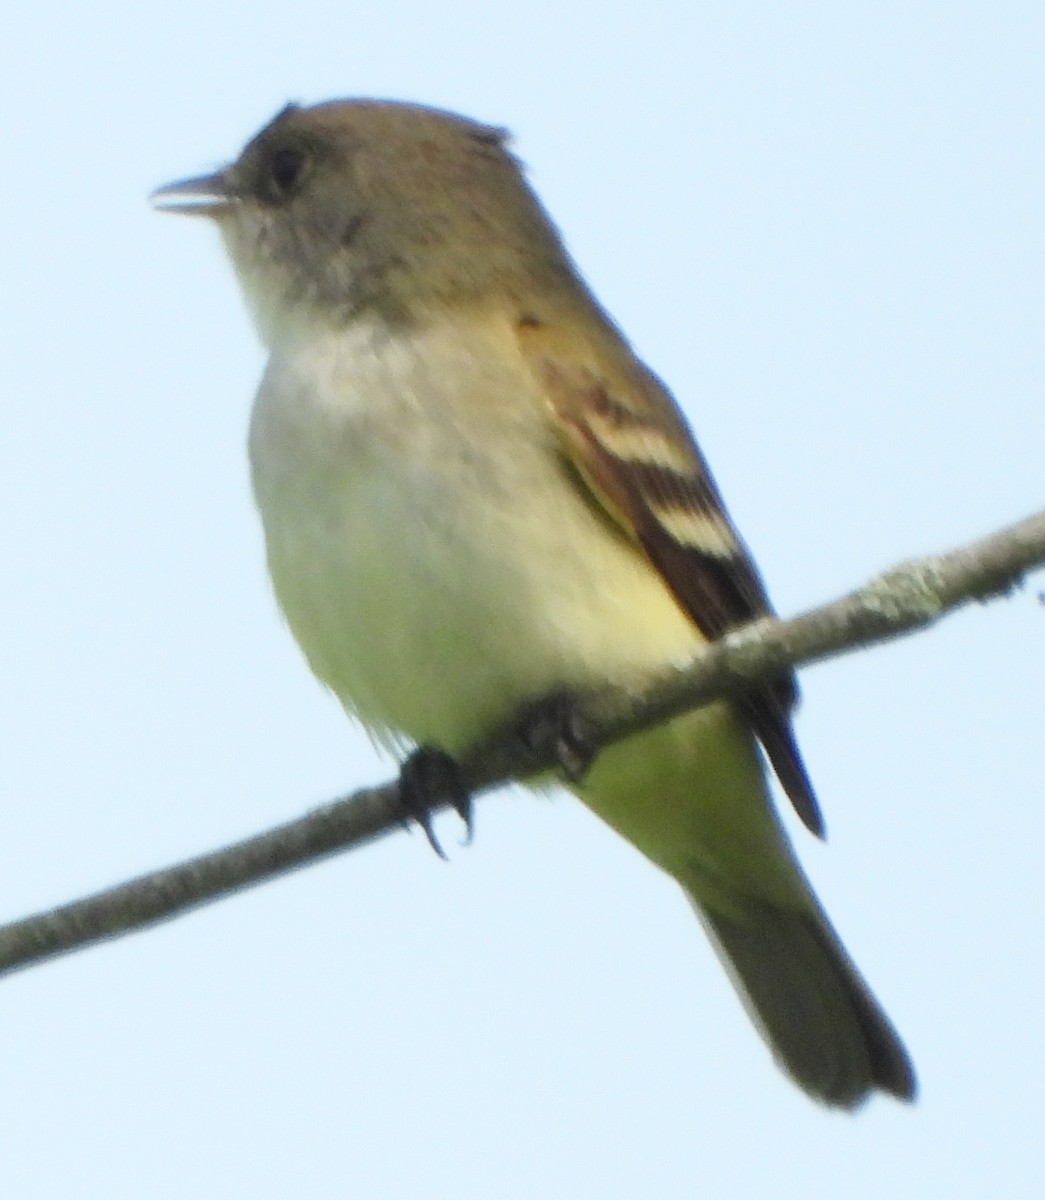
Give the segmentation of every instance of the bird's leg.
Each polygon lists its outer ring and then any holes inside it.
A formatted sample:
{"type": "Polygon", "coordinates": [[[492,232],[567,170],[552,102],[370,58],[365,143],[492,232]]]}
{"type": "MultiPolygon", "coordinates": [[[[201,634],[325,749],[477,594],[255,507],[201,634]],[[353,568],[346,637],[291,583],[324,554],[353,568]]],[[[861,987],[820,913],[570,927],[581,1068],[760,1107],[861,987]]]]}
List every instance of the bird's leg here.
{"type": "Polygon", "coordinates": [[[471,797],[463,783],[460,767],[453,757],[433,747],[421,746],[402,763],[399,779],[399,793],[407,819],[413,818],[423,830],[433,850],[443,859],[448,859],[434,833],[432,815],[434,810],[448,804],[459,814],[466,827],[466,845],[471,842],[473,831],[473,806],[471,797]]]}
{"type": "Polygon", "coordinates": [[[526,707],[517,723],[517,728],[526,746],[535,753],[554,759],[566,781],[579,784],[590,767],[599,748],[595,743],[591,732],[581,717],[575,698],[566,693],[557,693],[526,707]]]}

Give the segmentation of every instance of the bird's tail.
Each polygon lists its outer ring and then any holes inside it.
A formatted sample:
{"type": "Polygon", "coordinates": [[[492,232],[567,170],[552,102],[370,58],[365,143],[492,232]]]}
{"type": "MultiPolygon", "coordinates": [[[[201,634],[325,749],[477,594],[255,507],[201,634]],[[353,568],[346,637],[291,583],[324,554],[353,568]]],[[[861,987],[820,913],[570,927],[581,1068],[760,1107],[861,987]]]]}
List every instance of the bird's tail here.
{"type": "Polygon", "coordinates": [[[605,749],[576,790],[607,823],[683,884],[743,1001],[781,1066],[807,1092],[824,1103],[851,1109],[876,1088],[908,1100],[916,1089],[913,1069],[904,1047],[830,925],[794,855],[767,791],[763,768],[750,732],[727,706],[719,704],[700,709],[605,749]]]}
{"type": "Polygon", "coordinates": [[[820,909],[801,911],[747,901],[741,914],[723,915],[687,892],[746,1009],[780,1065],[808,1094],[827,1104],[852,1109],[877,1088],[905,1100],[913,1099],[917,1087],[912,1064],[900,1039],[820,909]]]}

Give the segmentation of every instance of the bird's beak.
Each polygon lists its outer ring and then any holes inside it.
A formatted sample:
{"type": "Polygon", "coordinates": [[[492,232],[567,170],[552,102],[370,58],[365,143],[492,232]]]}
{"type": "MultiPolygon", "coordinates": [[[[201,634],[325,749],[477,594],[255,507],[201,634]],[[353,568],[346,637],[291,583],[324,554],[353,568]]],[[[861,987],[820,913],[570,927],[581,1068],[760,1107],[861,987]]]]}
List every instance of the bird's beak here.
{"type": "Polygon", "coordinates": [[[219,217],[231,207],[233,199],[225,170],[213,174],[181,180],[161,187],[150,194],[150,201],[159,211],[188,215],[219,217]]]}

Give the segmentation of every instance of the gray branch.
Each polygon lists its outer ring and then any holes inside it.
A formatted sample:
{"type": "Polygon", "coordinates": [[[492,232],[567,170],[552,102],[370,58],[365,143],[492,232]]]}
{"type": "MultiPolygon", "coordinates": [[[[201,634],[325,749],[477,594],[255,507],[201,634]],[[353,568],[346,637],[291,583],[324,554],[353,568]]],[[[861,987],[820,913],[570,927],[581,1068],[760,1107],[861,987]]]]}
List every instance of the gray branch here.
{"type": "MultiPolygon", "coordinates": [[[[731,695],[790,666],[801,666],[927,627],[944,614],[970,601],[983,601],[1010,592],[1030,569],[1045,565],[1045,511],[959,550],[899,565],[841,599],[788,620],[763,620],[732,632],[691,660],[650,676],[642,686],[623,690],[609,686],[590,696],[577,697],[573,716],[593,745],[602,746],[716,698],[731,695]]],[[[396,782],[352,793],[267,832],[90,896],[0,927],[0,973],[11,972],[71,950],[149,926],[244,888],[403,827],[404,815],[396,782]]],[[[516,729],[482,746],[461,765],[466,786],[475,794],[557,767],[552,749],[538,747],[516,729]]]]}

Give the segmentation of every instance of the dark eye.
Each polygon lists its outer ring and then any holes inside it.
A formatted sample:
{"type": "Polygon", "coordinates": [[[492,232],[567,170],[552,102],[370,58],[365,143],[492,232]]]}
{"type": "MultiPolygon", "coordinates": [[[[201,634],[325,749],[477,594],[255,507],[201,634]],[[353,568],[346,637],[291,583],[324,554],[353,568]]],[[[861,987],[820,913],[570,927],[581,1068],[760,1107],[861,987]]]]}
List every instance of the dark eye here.
{"type": "Polygon", "coordinates": [[[302,180],[306,163],[306,154],[302,149],[294,147],[283,147],[274,151],[270,157],[267,166],[269,189],[273,200],[287,200],[296,193],[302,180]]]}

